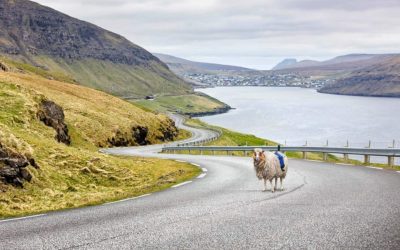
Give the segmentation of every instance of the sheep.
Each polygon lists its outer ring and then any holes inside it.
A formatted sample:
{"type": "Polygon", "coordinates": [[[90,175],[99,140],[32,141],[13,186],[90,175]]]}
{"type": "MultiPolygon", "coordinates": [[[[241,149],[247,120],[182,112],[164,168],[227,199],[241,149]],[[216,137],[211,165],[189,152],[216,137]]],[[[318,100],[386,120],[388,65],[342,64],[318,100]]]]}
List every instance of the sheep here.
{"type": "Polygon", "coordinates": [[[282,171],[278,157],[274,153],[270,152],[265,152],[259,148],[254,149],[253,158],[254,167],[256,172],[256,175],[259,180],[264,179],[264,191],[267,191],[267,181],[269,181],[271,185],[271,191],[274,192],[277,188],[277,179],[280,178],[280,190],[284,190],[283,185],[283,180],[286,176],[288,169],[288,159],[284,154],[284,167],[282,171]],[[272,182],[275,178],[275,185],[273,186],[272,182]]]}

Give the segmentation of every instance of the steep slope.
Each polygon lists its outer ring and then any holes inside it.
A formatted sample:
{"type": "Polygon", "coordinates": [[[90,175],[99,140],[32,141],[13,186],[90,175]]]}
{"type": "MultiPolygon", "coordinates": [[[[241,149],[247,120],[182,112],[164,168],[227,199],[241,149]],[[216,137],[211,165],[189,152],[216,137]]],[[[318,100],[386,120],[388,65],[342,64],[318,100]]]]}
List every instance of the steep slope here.
{"type": "Polygon", "coordinates": [[[190,91],[190,86],[170,71],[166,65],[150,53],[121,36],[103,29],[94,25],[68,16],[52,9],[27,0],[0,0],[0,53],[45,69],[64,73],[70,75],[80,84],[121,96],[142,96],[157,93],[167,93],[182,94],[190,91]]]}
{"type": "Polygon", "coordinates": [[[172,120],[165,116],[147,112],[125,101],[105,93],[85,87],[61,81],[62,77],[51,75],[46,71],[31,66],[13,62],[0,57],[0,151],[0,217],[27,214],[99,203],[155,191],[191,177],[199,171],[187,164],[163,160],[114,157],[98,153],[98,146],[117,146],[147,144],[168,141],[177,137],[178,132],[172,120]]]}
{"type": "Polygon", "coordinates": [[[318,91],[325,93],[352,95],[375,96],[400,97],[400,56],[395,56],[393,55],[380,58],[381,59],[374,64],[352,72],[344,77],[337,80],[334,83],[327,85],[318,91]]]}
{"type": "Polygon", "coordinates": [[[170,69],[176,73],[181,75],[185,73],[209,73],[215,71],[251,71],[252,69],[237,66],[217,64],[211,63],[197,62],[184,59],[169,55],[164,54],[154,53],[155,57],[156,56],[170,67],[170,69]]]}

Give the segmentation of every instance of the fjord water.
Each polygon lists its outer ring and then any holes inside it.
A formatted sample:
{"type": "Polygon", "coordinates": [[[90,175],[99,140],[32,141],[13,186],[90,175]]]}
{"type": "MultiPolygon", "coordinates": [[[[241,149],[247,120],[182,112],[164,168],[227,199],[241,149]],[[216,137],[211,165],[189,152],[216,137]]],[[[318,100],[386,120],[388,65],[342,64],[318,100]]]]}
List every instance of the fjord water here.
{"type": "Polygon", "coordinates": [[[396,147],[400,146],[400,98],[365,97],[322,94],[313,89],[282,87],[218,87],[198,90],[227,103],[235,109],[223,114],[203,117],[199,118],[208,123],[224,127],[241,132],[253,134],[260,137],[270,139],[288,145],[303,145],[307,142],[311,146],[324,146],[328,140],[329,146],[345,146],[348,139],[350,147],[366,147],[372,140],[372,147],[390,147],[395,139],[396,147]]]}

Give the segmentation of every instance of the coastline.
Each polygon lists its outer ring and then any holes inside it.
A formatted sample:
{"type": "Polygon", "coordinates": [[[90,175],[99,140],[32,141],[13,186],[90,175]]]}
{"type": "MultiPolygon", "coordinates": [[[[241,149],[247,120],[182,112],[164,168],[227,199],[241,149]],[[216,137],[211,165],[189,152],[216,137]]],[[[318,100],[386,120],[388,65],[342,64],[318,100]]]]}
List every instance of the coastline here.
{"type": "Polygon", "coordinates": [[[199,112],[187,112],[182,114],[185,115],[192,117],[200,117],[216,115],[226,113],[235,108],[233,108],[228,105],[225,106],[225,107],[214,109],[213,111],[199,112]]]}
{"type": "Polygon", "coordinates": [[[400,98],[400,95],[383,95],[365,94],[359,94],[353,93],[355,94],[350,93],[346,93],[332,92],[317,90],[318,93],[325,94],[337,95],[344,96],[349,96],[366,97],[384,98],[400,98]]]}

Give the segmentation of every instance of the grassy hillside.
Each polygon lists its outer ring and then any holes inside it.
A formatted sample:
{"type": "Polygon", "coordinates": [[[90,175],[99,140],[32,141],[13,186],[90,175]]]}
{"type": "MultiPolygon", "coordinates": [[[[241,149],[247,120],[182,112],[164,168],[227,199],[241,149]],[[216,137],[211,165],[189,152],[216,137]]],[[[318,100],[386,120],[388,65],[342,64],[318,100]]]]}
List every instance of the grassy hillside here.
{"type": "Polygon", "coordinates": [[[186,94],[192,92],[189,84],[185,82],[167,69],[159,64],[155,63],[151,63],[145,67],[139,65],[135,66],[94,59],[85,59],[70,61],[59,58],[54,58],[47,56],[35,57],[35,62],[46,67],[49,71],[61,73],[70,77],[77,83],[92,88],[106,92],[117,96],[129,98],[136,98],[157,93],[160,94],[186,94]]]}
{"type": "Polygon", "coordinates": [[[2,0],[0,4],[0,54],[22,62],[37,66],[46,70],[55,71],[68,75],[80,84],[116,95],[126,97],[142,97],[149,94],[179,94],[191,92],[191,86],[178,77],[162,62],[156,57],[144,49],[121,36],[90,23],[82,21],[50,8],[28,0],[2,0]]]}
{"type": "Polygon", "coordinates": [[[219,113],[224,112],[230,109],[230,107],[216,99],[206,95],[199,93],[191,94],[176,96],[164,96],[156,97],[155,100],[146,100],[134,101],[135,104],[144,108],[147,109],[159,112],[174,112],[189,115],[197,115],[213,113],[219,113]]]}
{"type": "MultiPolygon", "coordinates": [[[[18,64],[18,69],[8,63],[11,72],[0,72],[0,150],[8,152],[12,156],[27,159],[34,159],[39,168],[28,165],[27,169],[33,177],[30,182],[25,181],[23,189],[0,181],[0,218],[41,212],[51,210],[69,208],[100,203],[159,190],[192,177],[200,171],[187,164],[167,160],[117,157],[105,155],[98,153],[98,147],[111,145],[110,138],[125,138],[127,142],[133,145],[137,143],[132,131],[137,126],[147,127],[148,132],[146,136],[147,143],[156,143],[166,140],[166,135],[172,134],[175,139],[178,135],[176,129],[169,118],[144,111],[127,102],[99,91],[60,81],[54,79],[64,79],[65,76],[50,75],[45,71],[26,65],[18,64]],[[42,100],[51,100],[63,108],[71,142],[70,146],[57,142],[54,137],[56,132],[38,119],[37,115],[42,100]]],[[[6,165],[7,161],[0,160],[0,172],[6,165]]]]}

